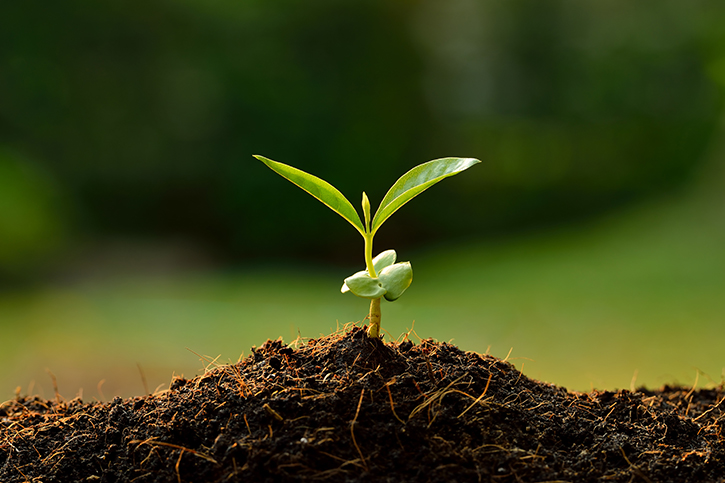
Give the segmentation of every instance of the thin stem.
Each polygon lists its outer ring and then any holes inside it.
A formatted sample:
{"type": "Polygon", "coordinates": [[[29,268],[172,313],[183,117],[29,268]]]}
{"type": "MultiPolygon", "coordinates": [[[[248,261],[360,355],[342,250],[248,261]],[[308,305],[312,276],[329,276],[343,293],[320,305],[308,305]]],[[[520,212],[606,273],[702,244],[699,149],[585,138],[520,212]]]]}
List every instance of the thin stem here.
{"type": "MultiPolygon", "coordinates": [[[[381,317],[381,312],[380,308],[381,302],[381,298],[371,300],[369,315],[370,326],[368,330],[368,336],[371,338],[378,338],[380,329],[381,317]]],[[[373,233],[368,232],[363,235],[365,240],[365,255],[366,267],[369,275],[374,278],[377,278],[377,274],[374,267],[372,254],[373,242],[373,233]]]]}
{"type": "Polygon", "coordinates": [[[366,268],[369,275],[373,278],[377,278],[377,274],[374,267],[372,260],[373,260],[372,254],[373,244],[373,236],[371,233],[363,234],[365,241],[365,256],[366,268]]]}
{"type": "Polygon", "coordinates": [[[381,318],[381,309],[380,311],[381,298],[371,299],[369,318],[370,322],[370,326],[368,330],[368,337],[373,338],[377,338],[379,337],[381,318]]]}

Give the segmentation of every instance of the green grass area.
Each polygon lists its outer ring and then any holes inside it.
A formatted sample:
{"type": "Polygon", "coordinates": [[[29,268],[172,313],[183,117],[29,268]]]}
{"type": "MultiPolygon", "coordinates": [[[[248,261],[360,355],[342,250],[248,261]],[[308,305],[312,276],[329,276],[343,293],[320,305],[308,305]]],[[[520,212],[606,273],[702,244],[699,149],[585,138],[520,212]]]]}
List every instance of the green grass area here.
{"type": "MultiPolygon", "coordinates": [[[[528,375],[575,389],[629,387],[636,373],[636,385],[657,386],[666,383],[694,384],[699,371],[701,384],[710,381],[720,382],[725,360],[722,349],[725,303],[725,217],[720,206],[701,201],[653,204],[598,222],[529,239],[495,245],[475,245],[458,250],[456,261],[431,260],[433,273],[443,273],[447,321],[468,320],[472,330],[456,329],[456,339],[463,348],[478,350],[485,344],[491,344],[494,355],[501,355],[509,346],[528,375]]],[[[415,293],[424,300],[431,300],[434,287],[425,283],[430,295],[415,293]]],[[[435,336],[445,337],[438,329],[435,336]]]]}
{"type": "MultiPolygon", "coordinates": [[[[529,376],[578,390],[628,388],[636,373],[636,385],[658,386],[665,383],[693,384],[699,373],[699,385],[721,381],[724,364],[722,330],[725,314],[725,215],[720,204],[700,198],[653,203],[586,224],[512,240],[439,247],[420,253],[406,253],[405,247],[396,247],[402,260],[412,260],[415,276],[413,285],[399,301],[383,304],[383,331],[395,339],[414,326],[417,335],[453,342],[462,348],[507,357],[529,376]]],[[[192,376],[203,370],[204,364],[195,353],[231,362],[268,338],[316,337],[367,315],[367,301],[338,293],[342,280],[351,270],[300,270],[258,269],[163,278],[103,282],[0,295],[0,400],[11,398],[15,387],[52,398],[51,370],[64,397],[74,397],[81,387],[86,400],[143,394],[140,365],[150,390],[169,382],[173,373],[192,376]]]]}

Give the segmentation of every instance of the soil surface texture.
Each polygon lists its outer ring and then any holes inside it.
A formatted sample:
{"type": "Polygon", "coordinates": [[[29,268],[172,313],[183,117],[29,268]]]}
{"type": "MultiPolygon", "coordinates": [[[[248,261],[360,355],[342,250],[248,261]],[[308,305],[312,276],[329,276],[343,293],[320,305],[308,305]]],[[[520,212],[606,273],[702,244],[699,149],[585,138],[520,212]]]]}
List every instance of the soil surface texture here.
{"type": "Polygon", "coordinates": [[[578,393],[527,378],[511,364],[491,356],[465,352],[452,345],[428,340],[387,343],[368,339],[360,326],[325,337],[308,340],[291,349],[279,340],[267,342],[238,364],[216,367],[193,379],[176,378],[168,390],[147,396],[101,403],[20,397],[0,405],[0,482],[276,482],[280,481],[397,482],[725,482],[725,411],[723,387],[697,390],[674,387],[651,390],[578,393]]]}

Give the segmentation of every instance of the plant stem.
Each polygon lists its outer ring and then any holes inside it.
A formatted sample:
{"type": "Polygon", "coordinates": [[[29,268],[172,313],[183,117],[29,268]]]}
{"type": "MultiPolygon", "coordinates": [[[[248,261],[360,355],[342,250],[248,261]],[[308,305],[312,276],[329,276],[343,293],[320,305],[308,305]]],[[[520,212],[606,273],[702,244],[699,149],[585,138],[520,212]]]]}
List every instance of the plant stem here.
{"type": "MultiPolygon", "coordinates": [[[[371,338],[378,338],[380,329],[381,317],[381,311],[380,307],[381,303],[381,298],[371,300],[369,315],[370,326],[368,330],[368,336],[371,338]]],[[[369,232],[363,235],[365,240],[365,255],[366,267],[369,275],[374,278],[378,278],[372,260],[373,234],[369,232]]]]}
{"type": "Polygon", "coordinates": [[[380,329],[381,317],[381,309],[380,311],[381,298],[371,300],[369,317],[370,325],[368,331],[368,337],[373,338],[378,338],[380,329]]]}
{"type": "Polygon", "coordinates": [[[369,275],[373,278],[377,278],[377,274],[374,267],[372,260],[373,260],[372,254],[373,242],[373,235],[370,233],[366,233],[368,234],[363,235],[365,240],[365,256],[366,268],[369,275]]]}

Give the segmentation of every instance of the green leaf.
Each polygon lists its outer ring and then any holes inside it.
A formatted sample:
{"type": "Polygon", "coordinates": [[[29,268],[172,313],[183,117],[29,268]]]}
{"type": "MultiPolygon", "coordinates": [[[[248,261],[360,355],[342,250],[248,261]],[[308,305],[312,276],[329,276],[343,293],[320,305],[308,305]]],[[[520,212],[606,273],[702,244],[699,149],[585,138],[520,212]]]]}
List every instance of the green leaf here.
{"type": "Polygon", "coordinates": [[[382,252],[375,257],[372,261],[375,272],[379,274],[386,267],[395,263],[397,256],[395,250],[391,249],[382,252]]]}
{"type": "MultiPolygon", "coordinates": [[[[384,268],[395,263],[397,255],[395,251],[391,249],[382,252],[375,257],[372,261],[375,272],[379,274],[384,268]]],[[[345,282],[341,289],[341,293],[347,293],[350,289],[345,282]]],[[[365,274],[369,277],[369,273],[366,268],[366,270],[356,273],[355,275],[361,274],[365,274]]]]}
{"type": "Polygon", "coordinates": [[[400,262],[389,266],[382,270],[379,275],[379,279],[383,287],[386,291],[385,296],[386,300],[393,301],[400,297],[412,282],[412,268],[410,262],[400,262]]]}
{"type": "Polygon", "coordinates": [[[319,200],[354,226],[361,234],[366,233],[359,215],[352,204],[348,201],[342,193],[329,183],[315,176],[288,165],[274,161],[259,155],[253,156],[261,161],[278,174],[290,181],[319,200]]]}
{"type": "Polygon", "coordinates": [[[343,286],[341,290],[344,293],[350,291],[357,296],[364,298],[375,299],[379,298],[385,295],[386,291],[379,279],[370,277],[367,271],[361,271],[345,279],[343,286]]]}
{"type": "Polygon", "coordinates": [[[415,167],[399,178],[386,194],[379,207],[374,217],[371,228],[372,234],[396,211],[406,203],[426,189],[447,177],[452,176],[467,169],[480,161],[474,158],[442,158],[425,163],[415,167]]]}

